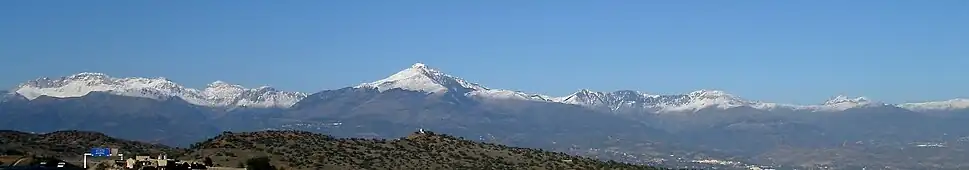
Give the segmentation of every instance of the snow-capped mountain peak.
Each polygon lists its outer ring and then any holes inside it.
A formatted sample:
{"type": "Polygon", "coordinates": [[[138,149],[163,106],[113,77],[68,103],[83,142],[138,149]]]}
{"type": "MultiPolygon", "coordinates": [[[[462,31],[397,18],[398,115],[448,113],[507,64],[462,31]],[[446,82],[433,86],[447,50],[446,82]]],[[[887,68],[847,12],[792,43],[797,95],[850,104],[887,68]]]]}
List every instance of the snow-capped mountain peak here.
{"type": "Polygon", "coordinates": [[[31,100],[41,96],[46,96],[62,98],[69,97],[78,97],[86,95],[91,92],[105,92],[118,95],[150,98],[160,100],[166,100],[172,97],[178,97],[192,104],[213,107],[230,107],[235,106],[258,107],[289,107],[307,95],[302,93],[273,91],[254,89],[248,89],[241,86],[220,81],[212,82],[204,89],[200,90],[185,87],[162,77],[154,78],[129,77],[125,78],[118,78],[102,73],[84,72],[56,79],[48,78],[41,78],[29,81],[18,86],[15,92],[31,100]]]}
{"type": "Polygon", "coordinates": [[[109,76],[107,74],[95,72],[82,72],[80,73],[74,74],[70,76],[68,76],[72,79],[91,79],[104,78],[108,78],[109,76]]]}
{"type": "Polygon", "coordinates": [[[824,101],[824,105],[835,105],[839,104],[848,103],[859,104],[870,103],[871,101],[866,97],[849,98],[849,97],[842,95],[838,95],[825,102],[824,101]]]}
{"type": "Polygon", "coordinates": [[[216,81],[209,84],[206,88],[201,91],[202,96],[203,96],[214,105],[223,106],[229,105],[234,102],[235,98],[242,95],[247,89],[246,89],[240,85],[235,85],[222,81],[216,81]]]}
{"type": "Polygon", "coordinates": [[[552,99],[552,101],[561,103],[591,106],[603,105],[604,104],[609,104],[608,99],[609,96],[605,93],[592,91],[588,89],[581,89],[576,92],[570,95],[563,97],[557,97],[552,99]]]}
{"type": "Polygon", "coordinates": [[[384,91],[392,89],[399,89],[413,91],[418,91],[432,93],[449,91],[462,93],[472,91],[487,90],[489,89],[474,83],[471,83],[459,78],[447,74],[435,69],[429,67],[422,63],[415,63],[410,67],[396,73],[384,79],[369,83],[364,83],[355,87],[357,88],[375,88],[380,91],[384,91]]]}
{"type": "Polygon", "coordinates": [[[427,68],[425,64],[419,62],[414,64],[410,67],[412,68],[425,69],[427,68]]]}
{"type": "Polygon", "coordinates": [[[736,97],[723,91],[717,90],[716,90],[703,89],[699,90],[688,93],[689,96],[697,98],[712,99],[728,99],[732,100],[736,99],[736,97]]]}
{"type": "Polygon", "coordinates": [[[553,99],[547,96],[535,94],[529,94],[522,92],[513,90],[493,89],[488,88],[445,73],[422,63],[415,63],[410,67],[400,71],[386,78],[369,83],[363,83],[353,88],[372,88],[382,92],[393,89],[398,89],[410,91],[415,91],[427,93],[441,93],[446,92],[465,95],[471,97],[479,97],[487,99],[505,99],[520,100],[543,101],[547,102],[553,99]]]}

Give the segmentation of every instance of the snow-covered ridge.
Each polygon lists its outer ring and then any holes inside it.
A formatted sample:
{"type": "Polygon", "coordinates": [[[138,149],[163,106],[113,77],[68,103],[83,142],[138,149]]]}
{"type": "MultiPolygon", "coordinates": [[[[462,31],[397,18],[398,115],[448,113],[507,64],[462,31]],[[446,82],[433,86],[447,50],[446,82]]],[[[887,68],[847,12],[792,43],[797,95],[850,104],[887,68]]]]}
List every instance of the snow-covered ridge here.
{"type": "Polygon", "coordinates": [[[547,96],[531,94],[527,94],[522,92],[509,90],[491,89],[442,72],[436,69],[429,67],[422,63],[417,63],[388,77],[383,79],[368,83],[363,83],[353,88],[372,88],[382,92],[393,89],[397,89],[430,93],[440,93],[447,92],[460,93],[469,96],[483,97],[487,98],[502,99],[537,100],[544,101],[549,100],[547,96]]]}
{"type": "Polygon", "coordinates": [[[958,99],[954,99],[942,101],[937,101],[914,103],[907,103],[896,105],[899,107],[915,111],[940,111],[960,109],[965,109],[969,108],[969,99],[956,98],[958,99]]]}
{"type": "Polygon", "coordinates": [[[703,109],[711,108],[726,109],[744,106],[767,111],[782,109],[800,111],[823,112],[834,112],[857,108],[891,106],[903,108],[918,112],[927,111],[965,109],[969,109],[969,99],[955,99],[944,101],[917,103],[889,104],[871,100],[865,97],[850,98],[846,96],[839,95],[819,104],[809,105],[784,104],[750,100],[744,99],[720,90],[701,90],[680,94],[650,94],[637,91],[623,90],[612,92],[597,92],[586,89],[582,89],[570,95],[562,97],[554,97],[552,101],[561,103],[579,105],[594,108],[605,108],[615,111],[623,111],[636,110],[661,113],[678,112],[693,112],[703,109]]]}
{"type": "Polygon", "coordinates": [[[459,93],[464,95],[494,99],[507,99],[526,100],[561,103],[613,110],[614,111],[627,110],[657,112],[673,112],[696,111],[704,108],[715,107],[724,109],[757,104],[753,102],[749,102],[722,91],[716,90],[701,90],[682,95],[656,95],[633,91],[618,91],[610,93],[596,92],[585,89],[579,91],[571,95],[562,97],[553,97],[510,90],[491,89],[442,72],[436,69],[431,68],[422,63],[417,63],[386,78],[369,83],[362,83],[354,88],[372,88],[382,92],[393,89],[397,89],[430,93],[439,93],[448,92],[459,93]]]}
{"type": "Polygon", "coordinates": [[[291,106],[308,95],[297,92],[284,92],[266,86],[253,89],[220,81],[213,82],[203,89],[187,88],[162,77],[154,78],[131,77],[123,78],[117,78],[101,73],[85,72],[55,79],[45,77],[23,83],[15,89],[15,92],[28,99],[32,100],[42,96],[46,96],[62,98],[83,96],[91,92],[105,92],[118,95],[149,98],[160,100],[164,100],[174,97],[178,97],[192,104],[211,107],[242,107],[265,108],[286,108],[291,106]]]}
{"type": "Polygon", "coordinates": [[[554,97],[538,94],[531,94],[518,91],[495,89],[490,89],[429,67],[422,63],[417,63],[384,79],[355,86],[355,88],[375,88],[382,92],[391,89],[399,89],[429,93],[456,92],[471,96],[500,99],[514,99],[553,102],[583,106],[598,109],[607,109],[613,111],[630,111],[663,113],[676,112],[693,112],[709,108],[728,109],[746,106],[752,108],[769,111],[780,109],[819,112],[829,112],[842,111],[853,108],[885,106],[894,106],[915,111],[921,111],[963,109],[969,108],[969,100],[965,99],[920,103],[909,103],[893,105],[870,100],[865,97],[850,98],[842,95],[836,96],[825,102],[813,105],[802,105],[775,103],[749,100],[718,90],[699,90],[682,94],[651,94],[638,91],[624,90],[609,92],[598,92],[586,89],[580,90],[568,96],[554,97]]]}
{"type": "Polygon", "coordinates": [[[842,111],[853,108],[869,107],[882,106],[887,106],[887,104],[870,100],[866,97],[862,97],[850,98],[846,96],[842,95],[838,95],[826,101],[820,105],[816,105],[800,106],[799,109],[810,109],[818,111],[842,111]]]}
{"type": "Polygon", "coordinates": [[[600,92],[595,92],[587,89],[583,89],[568,96],[553,98],[553,102],[578,105],[602,109],[608,109],[614,111],[635,111],[658,112],[690,112],[697,111],[701,109],[713,107],[722,109],[726,109],[744,106],[751,106],[757,103],[748,101],[719,90],[707,90],[707,89],[695,91],[684,94],[660,95],[628,90],[622,90],[608,93],[600,92]]]}
{"type": "Polygon", "coordinates": [[[680,94],[650,94],[637,91],[623,90],[612,92],[597,92],[586,89],[582,89],[570,95],[562,97],[554,97],[552,101],[561,103],[579,105],[593,108],[608,109],[614,111],[642,111],[662,113],[679,112],[693,112],[709,108],[727,109],[745,106],[752,108],[769,111],[781,109],[801,111],[824,112],[831,112],[842,111],[854,108],[893,106],[918,111],[965,109],[969,108],[969,99],[956,99],[945,101],[918,103],[888,104],[871,100],[865,97],[850,98],[846,96],[839,95],[819,104],[811,105],[801,105],[765,102],[744,99],[720,90],[701,90],[680,94]]]}

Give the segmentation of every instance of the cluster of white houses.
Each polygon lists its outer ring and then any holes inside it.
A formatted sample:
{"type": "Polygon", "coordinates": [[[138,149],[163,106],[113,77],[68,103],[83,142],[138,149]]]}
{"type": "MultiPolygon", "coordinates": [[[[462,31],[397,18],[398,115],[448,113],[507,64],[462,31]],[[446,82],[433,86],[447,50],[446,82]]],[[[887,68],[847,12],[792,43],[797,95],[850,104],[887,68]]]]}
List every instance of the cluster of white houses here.
{"type": "MultiPolygon", "coordinates": [[[[143,167],[155,167],[153,169],[164,170],[168,167],[178,165],[186,165],[192,169],[207,169],[201,162],[185,161],[169,158],[164,154],[153,157],[147,155],[130,157],[126,158],[121,154],[113,154],[110,156],[119,156],[121,159],[102,163],[114,163],[113,167],[124,169],[140,169],[143,167]]],[[[87,168],[87,161],[84,161],[84,168],[87,168]]],[[[92,156],[89,154],[85,154],[85,156],[92,156]]]]}

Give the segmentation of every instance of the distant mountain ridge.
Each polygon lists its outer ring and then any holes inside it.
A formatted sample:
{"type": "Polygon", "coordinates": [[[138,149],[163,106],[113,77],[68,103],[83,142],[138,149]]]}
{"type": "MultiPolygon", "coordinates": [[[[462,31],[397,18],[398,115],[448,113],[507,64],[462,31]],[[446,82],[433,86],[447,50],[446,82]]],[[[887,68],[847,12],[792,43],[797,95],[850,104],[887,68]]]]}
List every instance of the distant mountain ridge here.
{"type": "Polygon", "coordinates": [[[59,78],[41,78],[23,83],[14,90],[18,94],[32,100],[42,96],[47,96],[63,98],[70,97],[80,97],[92,92],[106,92],[117,95],[148,98],[163,100],[176,97],[196,105],[212,107],[243,107],[266,108],[285,108],[291,106],[306,96],[306,93],[282,91],[266,86],[251,89],[221,81],[215,81],[203,89],[188,88],[162,77],[156,78],[143,78],[139,77],[117,78],[101,73],[80,73],[59,78]]]}
{"type": "MultiPolygon", "coordinates": [[[[817,112],[834,112],[861,107],[884,106],[899,107],[918,112],[965,109],[969,108],[969,99],[956,99],[915,103],[888,104],[870,100],[864,97],[851,98],[840,95],[822,103],[814,105],[802,105],[775,103],[749,100],[718,90],[703,89],[683,94],[652,94],[630,90],[622,90],[611,92],[598,92],[586,89],[582,89],[570,95],[561,97],[551,97],[546,95],[490,88],[450,75],[421,63],[417,63],[384,79],[368,83],[363,83],[352,88],[372,88],[382,92],[391,89],[397,89],[430,93],[449,92],[489,99],[507,99],[554,102],[615,111],[633,111],[659,113],[696,112],[703,109],[713,108],[724,109],[740,107],[748,107],[768,111],[780,109],[817,112]]],[[[187,88],[164,78],[143,78],[139,77],[115,78],[102,73],[80,73],[58,79],[44,78],[32,80],[22,84],[12,91],[30,100],[43,95],[54,97],[78,97],[93,91],[103,91],[119,95],[160,99],[178,97],[190,103],[202,106],[217,107],[287,108],[306,97],[307,93],[282,91],[266,86],[251,89],[221,81],[212,82],[204,89],[187,88]]]]}

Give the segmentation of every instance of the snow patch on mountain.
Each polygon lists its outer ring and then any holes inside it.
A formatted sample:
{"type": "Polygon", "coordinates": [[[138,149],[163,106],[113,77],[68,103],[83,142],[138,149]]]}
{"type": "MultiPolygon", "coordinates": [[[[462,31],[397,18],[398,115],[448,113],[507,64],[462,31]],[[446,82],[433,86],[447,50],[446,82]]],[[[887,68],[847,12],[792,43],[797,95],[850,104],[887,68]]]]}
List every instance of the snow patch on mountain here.
{"type": "Polygon", "coordinates": [[[954,99],[942,101],[921,102],[917,103],[908,103],[898,104],[897,107],[908,109],[914,111],[918,111],[922,112],[927,111],[942,111],[962,109],[969,109],[969,99],[958,98],[954,99]]]}
{"type": "Polygon", "coordinates": [[[20,85],[15,92],[30,100],[43,96],[62,98],[71,97],[80,97],[92,92],[105,92],[118,95],[149,98],[160,100],[164,100],[174,97],[178,97],[192,104],[213,107],[227,107],[234,106],[267,108],[272,107],[288,107],[306,96],[306,94],[295,92],[284,92],[269,88],[248,89],[238,85],[229,84],[222,81],[212,82],[207,88],[200,90],[185,87],[162,77],[154,78],[143,78],[139,77],[117,78],[101,73],[84,72],[57,79],[43,78],[32,80],[20,85]]]}

